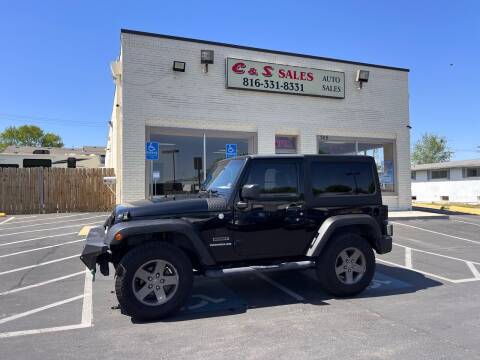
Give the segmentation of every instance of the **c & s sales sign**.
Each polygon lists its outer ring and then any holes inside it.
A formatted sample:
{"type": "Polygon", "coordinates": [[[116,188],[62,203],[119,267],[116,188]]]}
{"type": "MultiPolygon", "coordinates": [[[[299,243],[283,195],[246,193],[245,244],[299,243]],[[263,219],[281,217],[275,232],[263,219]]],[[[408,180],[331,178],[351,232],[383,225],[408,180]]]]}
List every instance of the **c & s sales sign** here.
{"type": "Polygon", "coordinates": [[[342,72],[278,64],[231,58],[227,58],[226,65],[227,87],[232,88],[284,93],[339,98],[345,98],[345,74],[342,72]]]}

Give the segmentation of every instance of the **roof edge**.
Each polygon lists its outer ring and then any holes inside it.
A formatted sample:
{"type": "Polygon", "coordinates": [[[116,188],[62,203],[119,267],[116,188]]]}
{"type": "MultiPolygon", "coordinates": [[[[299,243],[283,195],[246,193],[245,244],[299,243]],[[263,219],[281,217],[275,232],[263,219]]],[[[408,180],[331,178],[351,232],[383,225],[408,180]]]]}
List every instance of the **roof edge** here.
{"type": "Polygon", "coordinates": [[[470,167],[480,167],[480,159],[469,159],[467,160],[455,160],[446,162],[422,164],[412,165],[411,168],[412,171],[424,171],[428,170],[447,169],[459,168],[470,167]]]}
{"type": "Polygon", "coordinates": [[[354,61],[325,57],[284,51],[267,49],[233,44],[212,41],[169,35],[126,29],[121,28],[121,33],[131,34],[145,36],[181,41],[198,43],[219,46],[234,48],[267,53],[282,55],[299,57],[311,59],[329,61],[348,64],[358,65],[405,72],[409,72],[411,69],[405,68],[395,67],[354,61]]]}

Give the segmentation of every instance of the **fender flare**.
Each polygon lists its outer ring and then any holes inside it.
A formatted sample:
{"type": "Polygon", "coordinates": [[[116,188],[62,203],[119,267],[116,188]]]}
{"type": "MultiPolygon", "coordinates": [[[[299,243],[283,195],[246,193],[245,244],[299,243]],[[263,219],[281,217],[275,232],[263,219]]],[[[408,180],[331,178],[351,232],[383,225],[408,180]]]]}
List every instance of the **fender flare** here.
{"type": "Polygon", "coordinates": [[[107,232],[105,239],[105,244],[109,245],[116,242],[114,239],[115,234],[120,233],[125,238],[135,235],[155,233],[166,232],[173,232],[180,233],[186,236],[190,241],[198,256],[201,263],[207,266],[214,265],[215,261],[213,257],[192,224],[185,220],[181,219],[154,219],[152,220],[143,220],[122,222],[114,225],[107,232]]]}
{"type": "Polygon", "coordinates": [[[320,227],[307,252],[307,257],[317,257],[329,240],[334,231],[342,227],[354,225],[365,225],[369,227],[372,236],[376,245],[382,238],[382,233],[379,225],[372,216],[364,214],[353,214],[349,215],[338,215],[327,218],[320,227]]]}

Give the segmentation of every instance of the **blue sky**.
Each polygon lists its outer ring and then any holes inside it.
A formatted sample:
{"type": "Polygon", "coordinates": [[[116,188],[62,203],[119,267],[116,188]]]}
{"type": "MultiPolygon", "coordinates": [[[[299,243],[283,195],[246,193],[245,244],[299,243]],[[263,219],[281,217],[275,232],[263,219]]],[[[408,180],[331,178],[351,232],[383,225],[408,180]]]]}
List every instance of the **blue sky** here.
{"type": "Polygon", "coordinates": [[[33,123],[61,135],[67,146],[105,145],[108,121],[111,111],[114,88],[108,65],[118,54],[120,28],[126,28],[266,48],[410,68],[410,118],[412,126],[412,142],[428,131],[446,136],[458,159],[480,158],[480,152],[475,151],[480,141],[480,1],[300,1],[144,1],[59,1],[0,1],[0,132],[6,126],[33,123]]]}

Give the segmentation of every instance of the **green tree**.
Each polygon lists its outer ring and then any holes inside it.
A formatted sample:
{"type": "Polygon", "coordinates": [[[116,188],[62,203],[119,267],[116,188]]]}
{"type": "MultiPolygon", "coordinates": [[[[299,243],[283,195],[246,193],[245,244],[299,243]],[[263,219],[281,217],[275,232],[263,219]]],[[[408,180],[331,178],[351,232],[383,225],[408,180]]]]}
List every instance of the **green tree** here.
{"type": "Polygon", "coordinates": [[[453,153],[448,146],[446,138],[432,133],[425,133],[420,140],[415,143],[413,152],[412,157],[412,162],[415,164],[420,164],[435,163],[448,161],[452,158],[453,153]]]}
{"type": "Polygon", "coordinates": [[[56,134],[52,133],[45,133],[41,141],[41,146],[46,147],[63,147],[63,145],[64,145],[60,136],[56,134]]]}
{"type": "Polygon", "coordinates": [[[29,146],[58,147],[63,147],[63,143],[61,138],[59,135],[52,133],[46,133],[39,127],[32,125],[24,125],[19,127],[11,126],[6,128],[0,135],[0,151],[3,151],[8,145],[29,146]]]}

